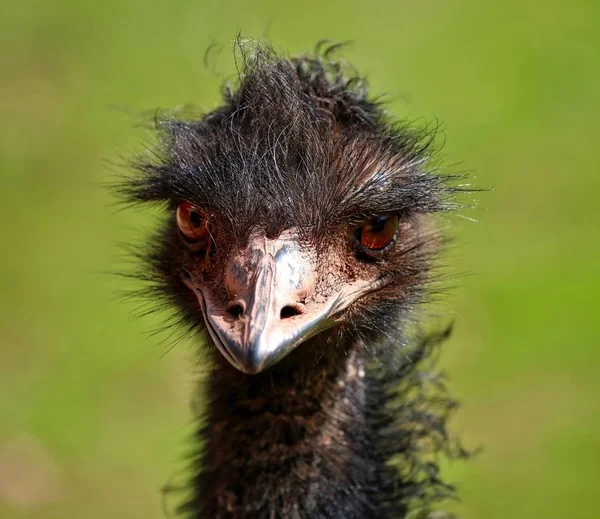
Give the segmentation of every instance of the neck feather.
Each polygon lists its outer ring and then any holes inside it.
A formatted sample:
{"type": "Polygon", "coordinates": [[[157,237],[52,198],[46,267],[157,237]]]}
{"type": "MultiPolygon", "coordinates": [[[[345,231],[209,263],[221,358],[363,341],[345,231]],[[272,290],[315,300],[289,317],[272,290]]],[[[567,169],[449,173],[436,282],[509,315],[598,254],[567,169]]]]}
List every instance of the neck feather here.
{"type": "MultiPolygon", "coordinates": [[[[433,435],[440,445],[433,450],[441,450],[445,431],[445,419],[425,408],[422,393],[415,394],[414,361],[390,370],[375,366],[369,349],[354,341],[319,343],[312,339],[269,371],[255,375],[244,375],[227,364],[219,355],[216,359],[216,366],[207,383],[208,406],[200,437],[203,446],[199,473],[193,483],[193,497],[183,508],[193,518],[317,518],[342,517],[350,519],[404,517],[413,499],[425,500],[431,487],[437,495],[452,490],[434,474],[421,474],[421,468],[427,465],[421,458],[423,448],[418,445],[419,438],[433,435]],[[397,394],[402,378],[406,384],[406,394],[397,394]],[[393,457],[401,464],[389,464],[393,457]]],[[[454,403],[448,399],[446,407],[454,403]]]]}

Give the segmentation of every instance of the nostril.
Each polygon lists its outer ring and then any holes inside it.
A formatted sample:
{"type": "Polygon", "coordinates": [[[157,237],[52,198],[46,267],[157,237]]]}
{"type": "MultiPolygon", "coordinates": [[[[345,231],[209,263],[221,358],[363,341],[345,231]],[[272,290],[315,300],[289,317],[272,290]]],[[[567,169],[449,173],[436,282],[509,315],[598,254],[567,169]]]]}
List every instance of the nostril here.
{"type": "Polygon", "coordinates": [[[228,305],[227,312],[233,317],[237,319],[238,318],[242,317],[244,313],[244,306],[242,303],[236,302],[235,303],[231,303],[228,305]]]}
{"type": "Polygon", "coordinates": [[[285,319],[300,315],[302,314],[302,312],[300,308],[294,306],[288,305],[284,307],[283,307],[280,312],[280,319],[285,319]]]}

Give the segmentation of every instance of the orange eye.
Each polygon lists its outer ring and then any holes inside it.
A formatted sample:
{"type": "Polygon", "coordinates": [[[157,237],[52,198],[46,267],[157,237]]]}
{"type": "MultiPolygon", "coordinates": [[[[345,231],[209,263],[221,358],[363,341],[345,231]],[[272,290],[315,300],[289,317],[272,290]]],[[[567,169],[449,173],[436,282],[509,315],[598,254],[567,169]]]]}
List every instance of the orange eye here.
{"type": "Polygon", "coordinates": [[[374,216],[360,227],[357,232],[357,238],[361,245],[367,249],[374,251],[382,251],[393,243],[397,235],[399,224],[399,218],[397,213],[388,213],[374,216]]]}
{"type": "Polygon", "coordinates": [[[177,209],[177,223],[180,230],[187,239],[194,242],[203,240],[209,235],[208,220],[206,214],[201,211],[189,202],[182,202],[177,209]]]}

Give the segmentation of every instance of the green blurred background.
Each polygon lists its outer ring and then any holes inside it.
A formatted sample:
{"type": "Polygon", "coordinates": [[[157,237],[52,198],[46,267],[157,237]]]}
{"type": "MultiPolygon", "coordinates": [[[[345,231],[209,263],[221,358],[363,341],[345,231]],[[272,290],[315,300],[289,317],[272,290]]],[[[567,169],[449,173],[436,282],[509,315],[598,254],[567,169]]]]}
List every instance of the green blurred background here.
{"type": "Polygon", "coordinates": [[[220,83],[234,72],[231,43],[238,31],[257,38],[266,34],[277,47],[292,53],[310,50],[321,37],[356,42],[344,52],[371,81],[374,93],[391,93],[391,112],[402,118],[442,121],[448,139],[443,154],[464,169],[476,172],[476,183],[496,189],[478,195],[478,209],[450,221],[459,241],[449,260],[456,271],[465,272],[445,306],[456,321],[455,333],[441,357],[453,392],[465,404],[453,423],[468,446],[484,445],[484,450],[473,462],[448,464],[448,477],[459,486],[462,502],[451,505],[463,518],[600,518],[600,386],[599,369],[600,218],[599,133],[600,109],[600,3],[594,0],[484,2],[480,0],[368,2],[336,1],[103,1],[1,1],[0,6],[0,249],[0,517],[13,519],[118,518],[163,518],[160,488],[183,467],[193,427],[189,403],[198,366],[193,343],[181,342],[167,352],[170,339],[148,336],[162,318],[131,319],[135,304],[115,301],[124,280],[103,273],[123,263],[116,243],[137,237],[153,220],[139,211],[120,211],[101,184],[115,177],[110,162],[132,154],[147,136],[130,114],[191,103],[204,110],[218,106],[220,83]],[[203,65],[203,53],[211,43],[219,47],[208,68],[203,65]]]}

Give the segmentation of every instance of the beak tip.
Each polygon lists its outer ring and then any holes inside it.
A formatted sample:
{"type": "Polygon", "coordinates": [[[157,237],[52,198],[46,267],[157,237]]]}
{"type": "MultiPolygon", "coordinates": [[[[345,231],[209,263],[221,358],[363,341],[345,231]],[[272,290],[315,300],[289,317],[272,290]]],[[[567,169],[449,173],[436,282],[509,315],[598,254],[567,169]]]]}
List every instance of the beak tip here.
{"type": "Polygon", "coordinates": [[[237,366],[240,371],[241,371],[246,374],[253,375],[255,375],[263,371],[263,366],[250,363],[241,363],[237,366]]]}
{"type": "Polygon", "coordinates": [[[264,350],[255,347],[241,346],[239,343],[231,341],[227,341],[225,346],[232,358],[235,359],[235,367],[244,373],[253,375],[262,372],[269,364],[269,355],[265,354],[264,350]]]}

